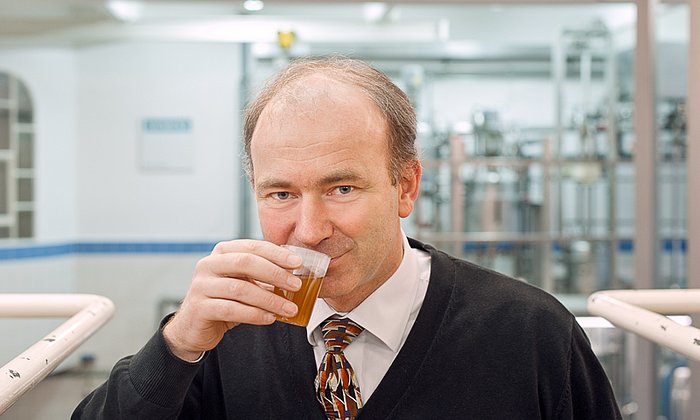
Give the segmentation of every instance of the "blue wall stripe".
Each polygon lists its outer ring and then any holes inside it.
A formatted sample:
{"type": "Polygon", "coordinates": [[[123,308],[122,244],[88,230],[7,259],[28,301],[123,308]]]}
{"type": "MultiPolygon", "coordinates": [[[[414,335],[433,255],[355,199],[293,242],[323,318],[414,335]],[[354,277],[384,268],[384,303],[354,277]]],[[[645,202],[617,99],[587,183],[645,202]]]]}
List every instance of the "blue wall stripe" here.
{"type": "MultiPolygon", "coordinates": [[[[32,245],[0,247],[0,260],[10,260],[38,258],[76,254],[184,254],[188,253],[207,254],[212,250],[217,242],[80,242],[62,244],[44,245],[38,244],[32,245]]],[[[463,247],[464,252],[482,252],[487,250],[490,246],[494,246],[496,250],[504,252],[530,249],[534,244],[503,242],[491,244],[477,242],[464,242],[463,247]]],[[[687,252],[687,240],[663,240],[661,250],[666,253],[674,251],[687,252]]],[[[620,253],[631,253],[634,249],[634,243],[630,240],[620,240],[617,245],[620,253]]],[[[555,243],[551,246],[554,252],[561,252],[562,248],[560,243],[555,243]]]]}
{"type": "Polygon", "coordinates": [[[0,247],[0,260],[11,260],[48,257],[75,254],[180,254],[189,253],[208,254],[217,242],[125,242],[80,242],[74,243],[47,245],[29,245],[10,247],[0,247]]]}
{"type": "Polygon", "coordinates": [[[22,259],[46,257],[70,254],[74,252],[75,248],[75,244],[60,244],[58,245],[35,245],[15,247],[0,248],[0,260],[7,260],[22,259]]]}
{"type": "MultiPolygon", "coordinates": [[[[489,249],[494,248],[499,251],[529,250],[537,244],[529,243],[497,242],[495,243],[473,242],[465,242],[463,245],[463,252],[483,252],[489,249]]],[[[687,240],[683,239],[667,240],[661,241],[661,251],[668,253],[675,251],[683,253],[687,253],[687,240]]],[[[631,240],[618,240],[618,251],[622,253],[632,253],[634,250],[634,242],[631,240]]],[[[554,242],[551,249],[556,253],[563,252],[562,243],[554,242]]]]}
{"type": "Polygon", "coordinates": [[[76,243],[77,248],[76,253],[83,254],[94,254],[98,253],[103,254],[108,254],[115,253],[119,254],[140,253],[209,253],[217,242],[185,242],[181,243],[161,242],[129,242],[125,243],[117,242],[110,243],[76,243]]]}

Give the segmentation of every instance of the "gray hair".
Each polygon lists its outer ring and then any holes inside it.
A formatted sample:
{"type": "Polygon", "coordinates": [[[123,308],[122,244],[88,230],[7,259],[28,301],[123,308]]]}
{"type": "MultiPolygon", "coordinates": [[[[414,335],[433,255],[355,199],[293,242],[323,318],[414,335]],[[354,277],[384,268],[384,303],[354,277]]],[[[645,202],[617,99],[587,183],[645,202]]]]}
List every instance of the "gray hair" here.
{"type": "Polygon", "coordinates": [[[415,143],[416,137],[416,114],[407,95],[384,74],[363,61],[342,57],[330,57],[326,58],[311,58],[297,59],[268,83],[257,97],[246,109],[244,120],[244,165],[249,178],[253,180],[253,167],[251,157],[251,141],[259,118],[266,106],[281,92],[287,87],[310,75],[320,74],[337,81],[347,83],[361,89],[378,108],[387,124],[389,153],[388,169],[394,186],[399,182],[407,165],[417,160],[418,155],[415,143]]]}

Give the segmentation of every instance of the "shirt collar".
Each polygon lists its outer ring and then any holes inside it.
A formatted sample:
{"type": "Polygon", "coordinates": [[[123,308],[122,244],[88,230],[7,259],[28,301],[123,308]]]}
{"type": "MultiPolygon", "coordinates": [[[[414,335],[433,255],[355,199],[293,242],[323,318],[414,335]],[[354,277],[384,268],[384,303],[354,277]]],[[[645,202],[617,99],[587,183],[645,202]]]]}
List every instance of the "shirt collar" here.
{"type": "MultiPolygon", "coordinates": [[[[414,250],[410,247],[406,236],[402,231],[403,243],[403,258],[398,268],[391,277],[359,305],[348,313],[340,313],[340,315],[349,317],[379,339],[393,351],[398,351],[408,321],[419,280],[417,257],[414,250]]],[[[321,323],[331,315],[338,313],[322,299],[318,299],[311,315],[310,321],[307,327],[307,337],[310,344],[315,346],[321,338],[319,327],[321,323]]]]}

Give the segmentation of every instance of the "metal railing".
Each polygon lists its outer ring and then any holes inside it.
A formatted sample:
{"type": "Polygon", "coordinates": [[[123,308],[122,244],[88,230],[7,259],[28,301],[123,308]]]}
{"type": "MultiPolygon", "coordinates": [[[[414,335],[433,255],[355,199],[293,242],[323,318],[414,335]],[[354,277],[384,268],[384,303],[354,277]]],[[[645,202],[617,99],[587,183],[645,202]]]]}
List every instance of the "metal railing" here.
{"type": "Polygon", "coordinates": [[[604,317],[614,325],[637,334],[649,340],[669,348],[695,361],[700,361],[700,329],[690,326],[681,325],[664,315],[673,314],[687,314],[700,313],[700,289],[664,289],[662,290],[616,290],[596,292],[588,298],[588,309],[591,314],[604,317]]]}
{"type": "Polygon", "coordinates": [[[95,332],[109,320],[114,312],[114,304],[108,299],[99,295],[77,294],[0,294],[0,316],[5,318],[70,317],[67,321],[5,365],[0,370],[0,415],[9,408],[25,393],[30,390],[48,375],[67,357],[95,332]]]}

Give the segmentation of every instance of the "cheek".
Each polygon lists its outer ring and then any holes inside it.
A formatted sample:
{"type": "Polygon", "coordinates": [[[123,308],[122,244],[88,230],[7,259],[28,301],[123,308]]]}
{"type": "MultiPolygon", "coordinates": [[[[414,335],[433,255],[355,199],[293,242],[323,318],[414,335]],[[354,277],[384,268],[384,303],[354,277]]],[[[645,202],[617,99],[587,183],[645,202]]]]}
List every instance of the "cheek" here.
{"type": "Polygon", "coordinates": [[[273,211],[268,209],[259,208],[258,213],[261,229],[265,240],[278,244],[286,243],[293,225],[284,215],[277,211],[273,211]]]}
{"type": "Polygon", "coordinates": [[[375,200],[367,200],[344,206],[336,211],[335,210],[334,224],[340,228],[346,235],[354,237],[371,236],[377,232],[377,227],[385,224],[386,203],[375,200]]]}
{"type": "Polygon", "coordinates": [[[353,237],[361,233],[366,226],[366,220],[364,215],[360,212],[346,207],[343,211],[336,213],[336,216],[332,218],[331,223],[345,235],[353,237]]]}

